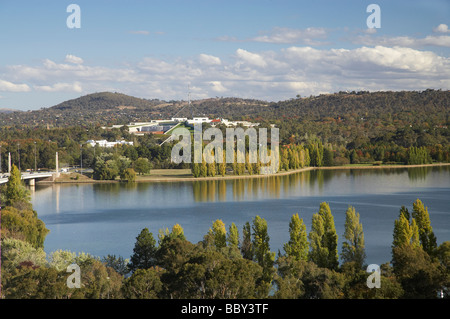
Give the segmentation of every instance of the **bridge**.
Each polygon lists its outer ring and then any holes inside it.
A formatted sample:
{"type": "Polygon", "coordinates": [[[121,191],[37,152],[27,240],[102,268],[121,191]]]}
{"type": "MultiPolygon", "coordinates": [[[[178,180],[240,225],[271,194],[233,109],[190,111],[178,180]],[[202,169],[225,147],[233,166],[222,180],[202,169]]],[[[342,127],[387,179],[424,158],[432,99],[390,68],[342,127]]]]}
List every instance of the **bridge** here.
{"type": "MultiPolygon", "coordinates": [[[[55,172],[44,172],[40,173],[22,173],[21,175],[21,179],[29,181],[30,186],[35,184],[35,180],[38,179],[53,177],[53,175],[57,173],[55,172]]],[[[8,182],[9,176],[11,174],[2,174],[0,180],[0,184],[4,184],[8,182]]]]}

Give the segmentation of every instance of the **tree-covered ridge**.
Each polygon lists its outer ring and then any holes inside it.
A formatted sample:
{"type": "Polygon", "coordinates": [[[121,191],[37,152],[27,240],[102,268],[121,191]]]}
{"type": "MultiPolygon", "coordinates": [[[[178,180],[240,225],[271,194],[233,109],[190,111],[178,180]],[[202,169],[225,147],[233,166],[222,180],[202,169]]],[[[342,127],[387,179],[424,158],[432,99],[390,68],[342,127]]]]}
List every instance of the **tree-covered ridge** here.
{"type": "Polygon", "coordinates": [[[421,123],[428,123],[429,127],[440,126],[449,126],[448,108],[450,101],[450,91],[432,90],[421,91],[351,92],[343,92],[306,97],[298,97],[294,99],[276,102],[230,97],[219,97],[200,100],[193,100],[191,109],[186,108],[188,102],[183,100],[164,101],[157,99],[142,99],[119,93],[104,92],[91,94],[67,101],[54,106],[35,111],[0,114],[0,126],[21,125],[33,126],[40,125],[68,126],[76,124],[85,125],[89,123],[102,125],[121,124],[127,124],[134,121],[143,121],[153,119],[170,118],[174,116],[198,116],[221,117],[231,119],[250,119],[258,121],[271,121],[279,119],[294,119],[298,121],[323,121],[327,123],[357,123],[366,125],[370,123],[375,127],[388,124],[396,125],[409,125],[416,126],[421,123]]]}

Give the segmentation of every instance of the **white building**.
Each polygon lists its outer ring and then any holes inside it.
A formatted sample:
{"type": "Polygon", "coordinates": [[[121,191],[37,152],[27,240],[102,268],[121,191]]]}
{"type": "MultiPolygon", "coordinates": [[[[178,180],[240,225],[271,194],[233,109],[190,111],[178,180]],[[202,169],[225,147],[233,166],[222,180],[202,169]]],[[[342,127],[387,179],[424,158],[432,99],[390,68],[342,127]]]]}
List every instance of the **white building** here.
{"type": "Polygon", "coordinates": [[[205,123],[209,123],[212,121],[207,117],[195,117],[191,120],[187,120],[187,123],[190,124],[198,124],[205,123]]]}
{"type": "Polygon", "coordinates": [[[85,143],[88,144],[89,144],[93,147],[95,147],[97,145],[101,147],[110,148],[111,148],[117,145],[133,145],[133,142],[129,142],[122,140],[123,141],[109,142],[105,140],[89,140],[85,143]]]}

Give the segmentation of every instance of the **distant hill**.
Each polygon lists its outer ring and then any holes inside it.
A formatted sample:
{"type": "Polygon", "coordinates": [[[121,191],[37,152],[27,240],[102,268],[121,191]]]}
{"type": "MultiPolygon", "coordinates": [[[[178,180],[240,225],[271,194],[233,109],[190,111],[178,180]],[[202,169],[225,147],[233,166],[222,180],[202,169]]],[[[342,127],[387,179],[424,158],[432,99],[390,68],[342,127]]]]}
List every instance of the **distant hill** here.
{"type": "Polygon", "coordinates": [[[0,113],[7,113],[7,114],[15,112],[20,112],[22,111],[6,108],[0,108],[0,113]]]}
{"type": "Polygon", "coordinates": [[[104,92],[91,94],[63,102],[54,106],[34,111],[9,113],[0,112],[0,126],[18,125],[35,126],[41,126],[46,125],[55,126],[127,124],[131,122],[145,121],[175,117],[207,116],[212,117],[221,117],[235,120],[239,119],[278,121],[285,119],[299,121],[305,120],[312,121],[325,121],[365,120],[409,123],[416,122],[427,122],[434,125],[449,125],[450,91],[432,90],[426,90],[421,92],[416,91],[384,92],[340,92],[332,94],[297,98],[284,101],[274,102],[229,97],[225,98],[212,98],[192,101],[190,109],[187,101],[165,101],[157,99],[142,99],[120,93],[104,92]]]}
{"type": "Polygon", "coordinates": [[[235,116],[239,117],[249,112],[257,113],[262,106],[267,106],[268,102],[235,98],[215,98],[193,101],[190,108],[187,101],[165,101],[157,99],[142,99],[120,93],[103,92],[90,94],[66,101],[51,107],[38,110],[25,112],[21,114],[13,114],[12,120],[0,115],[0,126],[17,125],[35,126],[39,125],[62,126],[94,124],[102,125],[123,124],[154,119],[170,118],[175,116],[180,117],[203,116],[235,116]]]}

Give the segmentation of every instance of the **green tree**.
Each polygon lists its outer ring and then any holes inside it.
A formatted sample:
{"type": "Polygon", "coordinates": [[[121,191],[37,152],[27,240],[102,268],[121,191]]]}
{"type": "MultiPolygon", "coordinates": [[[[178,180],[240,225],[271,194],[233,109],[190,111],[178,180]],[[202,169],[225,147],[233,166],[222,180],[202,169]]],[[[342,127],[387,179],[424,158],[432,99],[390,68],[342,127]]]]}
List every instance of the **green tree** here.
{"type": "Polygon", "coordinates": [[[133,250],[133,254],[130,259],[129,267],[132,272],[138,269],[147,269],[155,265],[156,243],[155,239],[153,238],[153,234],[149,232],[148,228],[144,228],[136,238],[135,246],[133,250]]]}
{"type": "Polygon", "coordinates": [[[14,238],[23,240],[28,242],[36,248],[42,248],[44,245],[45,238],[49,231],[46,227],[44,222],[37,217],[36,211],[29,209],[24,209],[20,210],[14,207],[10,207],[8,206],[2,210],[1,222],[2,238],[14,238]]]}
{"type": "Polygon", "coordinates": [[[244,258],[249,260],[253,260],[254,253],[253,248],[251,236],[251,227],[249,222],[246,222],[243,227],[243,239],[241,247],[241,251],[244,258]]]}
{"type": "Polygon", "coordinates": [[[109,267],[113,269],[119,274],[123,276],[127,275],[129,272],[128,263],[129,265],[129,260],[122,257],[121,256],[117,257],[113,255],[108,254],[108,255],[102,258],[102,262],[104,263],[106,267],[109,267]]]}
{"type": "Polygon", "coordinates": [[[203,177],[207,177],[208,175],[208,166],[205,159],[203,157],[202,163],[200,165],[200,176],[203,177]]]}
{"type": "Polygon", "coordinates": [[[193,163],[191,164],[192,166],[192,173],[194,177],[199,177],[201,172],[200,168],[200,164],[198,163],[193,163]]]}
{"type": "Polygon", "coordinates": [[[343,290],[345,283],[345,279],[344,275],[335,271],[325,268],[320,268],[313,262],[301,260],[296,260],[290,257],[282,257],[278,258],[277,263],[278,274],[275,280],[277,288],[274,297],[281,299],[338,299],[343,298],[343,290]]]}
{"type": "Polygon", "coordinates": [[[136,172],[140,174],[141,175],[150,173],[151,165],[148,159],[140,157],[135,161],[133,165],[136,172]]]}
{"type": "Polygon", "coordinates": [[[225,225],[222,220],[217,220],[213,222],[212,229],[210,227],[209,232],[211,234],[215,248],[219,250],[222,248],[226,247],[226,230],[225,225]]]}
{"type": "Polygon", "coordinates": [[[323,267],[331,269],[337,269],[339,265],[337,245],[338,241],[338,236],[335,229],[334,220],[329,205],[323,201],[320,205],[319,212],[313,215],[311,231],[309,237],[311,245],[310,260],[316,263],[319,267],[323,267]]]}
{"type": "Polygon", "coordinates": [[[264,291],[268,291],[274,274],[275,253],[271,252],[269,243],[270,239],[268,234],[267,221],[257,215],[253,220],[252,231],[253,238],[252,245],[254,250],[254,254],[256,262],[263,268],[263,274],[261,286],[261,294],[264,294],[264,291]]]}
{"type": "Polygon", "coordinates": [[[288,257],[292,257],[296,260],[307,260],[308,256],[309,249],[309,245],[307,237],[306,227],[302,219],[300,219],[298,214],[294,214],[291,218],[289,225],[289,231],[290,237],[289,242],[284,245],[284,249],[288,257]]]}
{"type": "Polygon", "coordinates": [[[403,245],[392,248],[394,257],[392,262],[395,275],[398,280],[401,284],[404,291],[403,298],[428,299],[435,299],[438,291],[441,289],[445,277],[442,266],[438,262],[433,260],[421,247],[414,247],[411,245],[403,245]]]}
{"type": "Polygon", "coordinates": [[[97,157],[95,162],[93,175],[94,179],[101,180],[114,180],[119,174],[119,168],[115,160],[113,159],[108,159],[108,156],[104,155],[97,157]]]}
{"type": "Polygon", "coordinates": [[[413,217],[410,222],[405,216],[407,216],[402,212],[401,212],[398,219],[394,221],[393,241],[392,248],[410,245],[415,248],[420,247],[419,230],[416,222],[413,217]]]}
{"type": "Polygon", "coordinates": [[[429,215],[428,210],[418,198],[413,204],[413,209],[412,216],[416,221],[418,228],[419,233],[419,237],[422,247],[430,256],[437,247],[437,240],[432,228],[429,215]]]}
{"type": "Polygon", "coordinates": [[[123,290],[123,296],[128,299],[158,299],[163,289],[163,285],[160,278],[163,271],[153,268],[146,269],[138,269],[133,273],[131,277],[127,278],[124,283],[122,290],[123,290]]]}
{"type": "Polygon", "coordinates": [[[364,238],[363,227],[360,221],[360,214],[355,212],[355,208],[350,206],[347,210],[346,213],[345,229],[344,236],[345,240],[342,247],[342,258],[344,262],[355,262],[358,267],[362,268],[365,258],[365,243],[364,238]]]}
{"type": "Polygon", "coordinates": [[[135,170],[131,168],[127,168],[121,173],[120,177],[123,181],[127,181],[127,182],[131,183],[135,182],[136,178],[136,172],[135,170]]]}
{"type": "Polygon", "coordinates": [[[47,263],[46,258],[46,254],[42,248],[37,248],[32,245],[28,242],[22,240],[10,238],[6,238],[1,241],[1,251],[2,271],[9,272],[18,267],[21,263],[26,262],[30,262],[35,267],[43,266],[47,263]]]}
{"type": "Polygon", "coordinates": [[[226,174],[226,155],[224,150],[223,154],[223,158],[221,163],[219,163],[218,168],[218,172],[221,176],[225,176],[226,174]]]}
{"type": "Polygon", "coordinates": [[[66,282],[67,273],[52,268],[42,267],[37,267],[29,262],[24,262],[6,275],[7,279],[2,276],[2,281],[4,284],[2,288],[2,293],[6,298],[17,299],[68,299],[71,295],[72,291],[67,287],[66,282]]]}
{"type": "Polygon", "coordinates": [[[26,207],[31,208],[29,203],[30,199],[28,190],[25,187],[21,179],[21,174],[18,168],[13,164],[11,170],[10,176],[6,185],[5,196],[5,206],[11,206],[21,208],[26,207]]]}
{"type": "Polygon", "coordinates": [[[237,226],[233,222],[229,227],[229,231],[227,235],[227,240],[228,246],[234,248],[239,249],[239,232],[237,226]]]}

